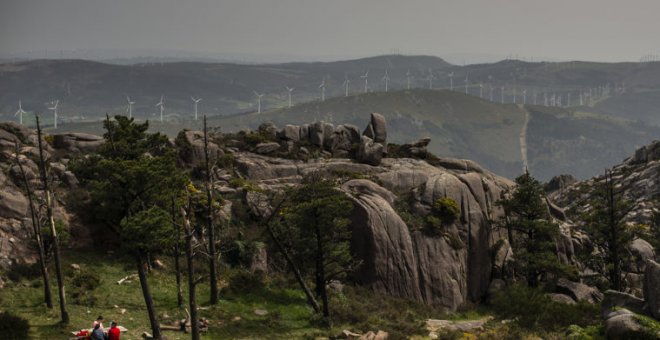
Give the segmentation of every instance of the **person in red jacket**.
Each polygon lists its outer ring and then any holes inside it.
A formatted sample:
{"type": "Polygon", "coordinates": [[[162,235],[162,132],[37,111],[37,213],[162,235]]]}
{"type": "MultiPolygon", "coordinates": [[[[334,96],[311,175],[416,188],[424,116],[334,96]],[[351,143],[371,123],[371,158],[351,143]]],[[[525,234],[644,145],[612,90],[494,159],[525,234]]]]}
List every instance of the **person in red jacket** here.
{"type": "Polygon", "coordinates": [[[117,326],[117,324],[114,320],[113,322],[112,320],[110,329],[108,331],[108,340],[120,340],[120,330],[117,326]]]}

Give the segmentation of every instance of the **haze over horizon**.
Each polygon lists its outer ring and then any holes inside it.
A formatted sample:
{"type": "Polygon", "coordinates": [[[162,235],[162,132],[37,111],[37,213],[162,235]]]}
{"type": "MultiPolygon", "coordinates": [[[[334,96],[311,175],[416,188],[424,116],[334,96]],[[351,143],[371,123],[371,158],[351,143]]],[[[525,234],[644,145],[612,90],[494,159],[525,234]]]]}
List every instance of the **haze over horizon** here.
{"type": "Polygon", "coordinates": [[[122,58],[143,56],[200,57],[264,62],[327,60],[347,59],[393,53],[440,56],[455,64],[494,61],[508,57],[527,60],[543,60],[638,61],[643,56],[660,53],[656,38],[660,33],[656,15],[660,9],[660,2],[648,0],[622,2],[611,0],[568,1],[472,0],[457,2],[421,0],[403,2],[387,0],[337,1],[282,0],[275,2],[260,0],[228,1],[195,0],[183,3],[172,0],[112,1],[90,0],[60,0],[44,2],[33,0],[0,0],[0,58],[33,57],[122,58]]]}

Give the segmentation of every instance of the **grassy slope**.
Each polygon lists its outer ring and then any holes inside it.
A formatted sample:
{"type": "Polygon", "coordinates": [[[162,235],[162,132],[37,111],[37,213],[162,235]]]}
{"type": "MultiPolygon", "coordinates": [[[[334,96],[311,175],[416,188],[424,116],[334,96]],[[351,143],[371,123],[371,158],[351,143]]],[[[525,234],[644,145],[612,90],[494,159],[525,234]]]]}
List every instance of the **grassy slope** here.
{"type": "MultiPolygon", "coordinates": [[[[28,319],[31,326],[30,336],[35,339],[55,339],[64,338],[71,330],[88,327],[98,314],[104,315],[107,324],[113,319],[130,330],[121,339],[139,339],[143,331],[151,332],[138,280],[122,285],[117,285],[116,281],[134,272],[132,262],[127,262],[110,255],[101,255],[88,252],[68,252],[65,256],[65,268],[70,272],[68,263],[79,263],[83,269],[92,267],[101,276],[102,284],[93,291],[93,295],[98,299],[94,306],[83,306],[75,304],[68,295],[68,308],[71,318],[71,326],[65,327],[59,325],[59,311],[56,300],[54,309],[48,310],[42,302],[43,294],[39,278],[10,284],[0,291],[0,309],[15,313],[28,319]],[[128,310],[124,315],[120,313],[121,308],[128,310]]],[[[211,324],[210,331],[202,337],[206,339],[231,338],[267,338],[271,339],[302,338],[306,334],[313,334],[320,331],[310,324],[311,309],[307,307],[303,294],[294,289],[273,289],[261,293],[238,295],[224,295],[218,306],[208,306],[203,302],[208,300],[208,285],[200,284],[198,291],[198,299],[202,304],[201,317],[209,318],[211,324]],[[253,311],[258,308],[268,310],[271,316],[256,316],[253,311]],[[272,315],[278,315],[277,320],[273,321],[272,315]],[[241,320],[234,320],[237,316],[241,320]]],[[[176,307],[175,282],[174,275],[169,271],[162,272],[154,271],[150,277],[151,288],[158,315],[167,314],[175,320],[185,317],[185,312],[176,307]]],[[[189,335],[172,331],[164,331],[169,339],[188,339],[189,335]]],[[[52,290],[56,299],[56,287],[52,286],[52,290]]],[[[50,272],[54,282],[54,271],[50,272]]],[[[72,287],[68,286],[69,294],[72,287]]]]}

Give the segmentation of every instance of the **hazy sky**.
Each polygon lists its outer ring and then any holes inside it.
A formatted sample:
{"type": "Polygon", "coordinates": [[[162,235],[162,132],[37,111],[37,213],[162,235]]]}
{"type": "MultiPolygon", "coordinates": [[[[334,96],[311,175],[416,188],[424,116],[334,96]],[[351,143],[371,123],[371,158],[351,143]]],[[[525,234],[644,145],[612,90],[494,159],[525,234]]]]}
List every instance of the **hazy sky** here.
{"type": "Polygon", "coordinates": [[[406,54],[425,54],[449,57],[455,61],[464,54],[500,57],[509,55],[527,58],[599,60],[603,61],[638,60],[643,55],[660,53],[660,0],[399,0],[175,0],[0,0],[0,55],[43,50],[103,49],[182,50],[213,55],[249,55],[257,57],[286,56],[301,60],[347,58],[395,52],[406,54]]]}

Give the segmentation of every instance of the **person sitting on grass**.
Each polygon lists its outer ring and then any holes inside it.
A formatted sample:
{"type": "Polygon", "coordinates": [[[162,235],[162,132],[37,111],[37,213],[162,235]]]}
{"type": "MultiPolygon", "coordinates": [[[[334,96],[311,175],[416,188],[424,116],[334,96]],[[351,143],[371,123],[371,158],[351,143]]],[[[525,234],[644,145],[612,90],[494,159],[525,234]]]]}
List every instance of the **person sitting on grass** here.
{"type": "Polygon", "coordinates": [[[94,328],[91,335],[90,339],[93,340],[107,340],[106,335],[105,335],[101,326],[99,322],[94,328]]]}
{"type": "Polygon", "coordinates": [[[110,329],[108,331],[108,340],[120,340],[120,330],[117,326],[117,324],[114,320],[113,322],[112,320],[110,329]]]}
{"type": "Polygon", "coordinates": [[[93,322],[92,329],[95,329],[97,325],[100,325],[101,330],[102,330],[103,332],[104,328],[102,324],[102,323],[104,319],[102,315],[99,315],[95,321],[93,322]]]}

